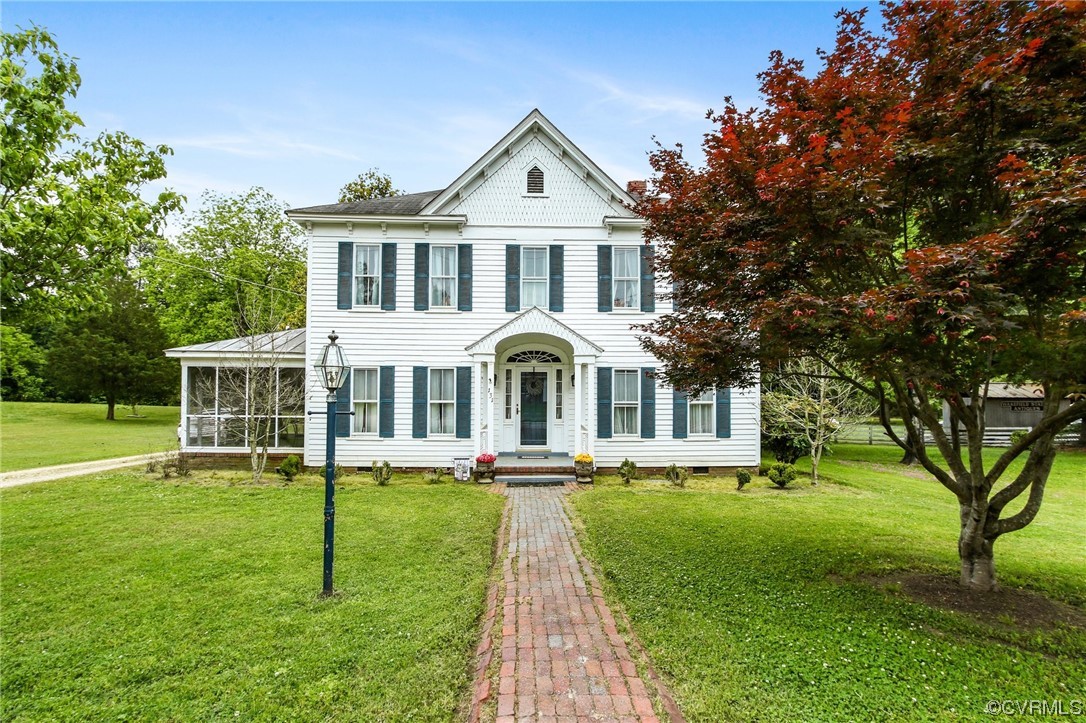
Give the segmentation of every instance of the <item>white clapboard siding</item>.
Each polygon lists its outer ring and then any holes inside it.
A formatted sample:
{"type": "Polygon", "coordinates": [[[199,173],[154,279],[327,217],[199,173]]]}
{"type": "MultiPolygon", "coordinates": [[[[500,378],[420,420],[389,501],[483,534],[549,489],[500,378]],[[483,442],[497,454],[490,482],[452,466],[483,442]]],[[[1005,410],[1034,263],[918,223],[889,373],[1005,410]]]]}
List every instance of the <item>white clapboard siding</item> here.
{"type": "MultiPolygon", "coordinates": [[[[474,439],[412,438],[412,367],[472,366],[465,348],[520,315],[506,310],[506,244],[564,246],[564,310],[547,313],[603,350],[595,364],[615,368],[662,367],[642,349],[630,325],[646,323],[671,310],[667,285],[657,282],[656,313],[635,310],[598,312],[597,248],[601,245],[640,247],[643,242],[638,224],[621,199],[629,197],[536,111],[442,194],[426,214],[395,218],[310,218],[307,353],[310,368],[332,329],[355,367],[395,366],[395,437],[355,436],[337,439],[337,459],[346,466],[368,467],[372,460],[387,460],[395,466],[418,467],[449,466],[453,457],[473,455],[474,439]],[[396,310],[337,310],[338,245],[343,242],[397,243],[396,310]],[[473,311],[414,310],[415,243],[473,245],[473,311]],[[527,194],[526,173],[534,165],[544,171],[544,194],[527,194]]],[[[749,466],[759,463],[759,390],[732,390],[730,439],[672,439],[672,389],[657,381],[655,439],[593,439],[597,465],[615,466],[628,456],[640,465],[749,466]]],[[[306,464],[322,464],[325,440],[324,393],[310,393],[307,408],[314,413],[306,427],[306,464]]],[[[596,436],[594,383],[578,377],[574,391],[567,390],[564,408],[567,451],[574,448],[574,394],[585,394],[589,435],[596,436]]],[[[479,435],[480,388],[473,374],[472,436],[479,435]]],[[[490,429],[497,433],[503,420],[502,387],[499,379],[490,429]]]]}

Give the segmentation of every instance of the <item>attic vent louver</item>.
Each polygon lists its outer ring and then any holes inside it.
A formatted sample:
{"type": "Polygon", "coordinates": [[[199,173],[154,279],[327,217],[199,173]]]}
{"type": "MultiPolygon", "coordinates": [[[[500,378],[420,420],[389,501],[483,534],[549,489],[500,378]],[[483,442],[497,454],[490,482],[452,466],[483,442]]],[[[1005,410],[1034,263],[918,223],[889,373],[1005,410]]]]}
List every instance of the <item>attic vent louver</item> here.
{"type": "Polygon", "coordinates": [[[542,170],[538,166],[534,166],[527,172],[527,194],[533,194],[540,195],[544,193],[544,175],[542,170]]]}

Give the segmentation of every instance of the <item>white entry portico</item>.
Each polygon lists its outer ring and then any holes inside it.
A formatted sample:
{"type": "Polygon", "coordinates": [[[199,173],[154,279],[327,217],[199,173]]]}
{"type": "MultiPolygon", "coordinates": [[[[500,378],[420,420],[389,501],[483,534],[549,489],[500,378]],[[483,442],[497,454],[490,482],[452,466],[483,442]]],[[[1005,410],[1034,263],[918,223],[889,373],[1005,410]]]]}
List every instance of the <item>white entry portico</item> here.
{"type": "Polygon", "coordinates": [[[478,406],[474,454],[525,451],[555,452],[573,455],[583,452],[593,453],[594,425],[593,405],[596,362],[602,349],[540,308],[532,307],[467,347],[477,388],[485,391],[478,406]]]}

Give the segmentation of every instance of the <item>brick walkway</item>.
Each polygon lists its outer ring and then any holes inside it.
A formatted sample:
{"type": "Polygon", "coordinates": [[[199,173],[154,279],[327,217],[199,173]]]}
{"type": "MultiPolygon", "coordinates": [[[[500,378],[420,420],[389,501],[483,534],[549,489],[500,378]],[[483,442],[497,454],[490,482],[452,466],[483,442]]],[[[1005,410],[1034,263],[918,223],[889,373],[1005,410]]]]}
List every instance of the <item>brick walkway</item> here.
{"type": "Polygon", "coordinates": [[[559,487],[508,488],[505,493],[511,501],[508,549],[503,568],[505,596],[502,602],[501,661],[497,702],[497,723],[535,721],[554,723],[578,721],[657,721],[648,690],[638,673],[588,563],[583,558],[561,498],[570,490],[559,487]]]}

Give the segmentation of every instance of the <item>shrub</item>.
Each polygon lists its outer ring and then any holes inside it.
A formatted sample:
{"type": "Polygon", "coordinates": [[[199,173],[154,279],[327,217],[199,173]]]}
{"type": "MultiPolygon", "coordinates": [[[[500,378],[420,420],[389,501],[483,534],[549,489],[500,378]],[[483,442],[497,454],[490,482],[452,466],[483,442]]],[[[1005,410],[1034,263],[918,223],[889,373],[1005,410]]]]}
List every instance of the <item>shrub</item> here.
{"type": "Polygon", "coordinates": [[[794,464],[799,458],[810,455],[811,451],[811,444],[803,433],[795,433],[783,428],[777,428],[771,433],[763,435],[763,444],[773,455],[778,462],[790,464],[794,464]]]}
{"type": "Polygon", "coordinates": [[[770,465],[768,462],[763,462],[760,463],[758,472],[759,476],[764,477],[768,476],[770,465]]]}
{"type": "Polygon", "coordinates": [[[795,480],[797,473],[794,465],[785,463],[778,463],[771,466],[769,470],[768,475],[771,481],[780,488],[786,487],[786,485],[795,480]]]}
{"type": "Polygon", "coordinates": [[[670,464],[665,471],[665,476],[674,487],[685,488],[686,482],[689,476],[689,469],[685,467],[674,464],[670,464]]]}
{"type": "Polygon", "coordinates": [[[289,482],[294,480],[295,476],[301,472],[302,468],[302,464],[301,459],[296,455],[292,454],[287,457],[284,460],[275,470],[280,474],[289,482]]]}
{"type": "Polygon", "coordinates": [[[636,463],[626,457],[618,468],[618,473],[623,480],[624,484],[629,485],[637,473],[637,467],[636,463]]]}
{"type": "Polygon", "coordinates": [[[388,485],[392,478],[393,474],[393,469],[389,462],[386,460],[379,465],[377,461],[373,459],[371,469],[371,473],[375,483],[379,486],[384,486],[388,485]]]}
{"type": "Polygon", "coordinates": [[[737,490],[742,490],[745,485],[750,483],[751,479],[751,475],[748,470],[740,468],[736,470],[737,486],[737,490]]]}
{"type": "MultiPolygon", "coordinates": [[[[335,464],[333,472],[334,476],[334,480],[338,481],[342,478],[345,472],[343,467],[339,463],[335,464]]],[[[318,471],[319,476],[323,479],[325,477],[327,469],[327,463],[326,463],[320,467],[318,471]]]]}
{"type": "Polygon", "coordinates": [[[440,467],[435,467],[434,469],[424,474],[424,476],[428,484],[439,484],[443,482],[445,476],[449,471],[440,467]]]}

